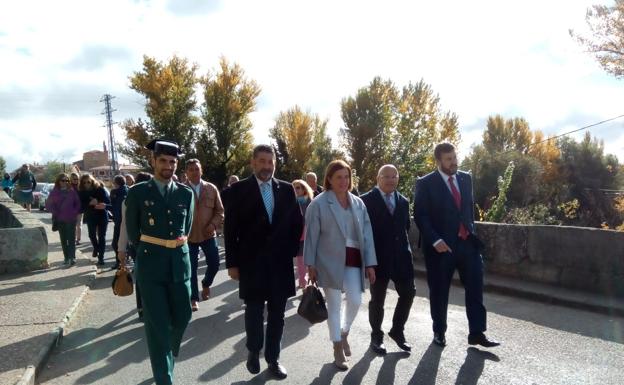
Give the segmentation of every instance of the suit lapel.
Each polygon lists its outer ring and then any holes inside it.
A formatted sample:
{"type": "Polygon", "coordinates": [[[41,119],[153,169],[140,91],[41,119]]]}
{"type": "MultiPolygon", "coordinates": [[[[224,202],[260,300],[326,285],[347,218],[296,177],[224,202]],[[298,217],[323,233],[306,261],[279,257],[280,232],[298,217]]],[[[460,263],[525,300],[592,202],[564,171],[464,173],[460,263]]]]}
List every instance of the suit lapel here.
{"type": "Polygon", "coordinates": [[[338,201],[334,193],[331,190],[327,192],[327,201],[337,223],[342,234],[346,239],[346,225],[343,220],[343,216],[341,214],[340,210],[343,210],[338,201]]]}
{"type": "Polygon", "coordinates": [[[279,218],[279,215],[275,215],[281,207],[282,199],[278,199],[281,190],[278,181],[274,178],[271,179],[271,180],[273,195],[273,220],[274,222],[276,218],[279,218]]]}
{"type": "MultiPolygon", "coordinates": [[[[377,197],[376,199],[379,206],[382,212],[385,212],[387,216],[392,217],[392,215],[389,210],[386,204],[385,198],[382,192],[379,188],[375,187],[374,192],[377,197]]],[[[395,197],[395,213],[396,211],[396,195],[395,197]]]]}

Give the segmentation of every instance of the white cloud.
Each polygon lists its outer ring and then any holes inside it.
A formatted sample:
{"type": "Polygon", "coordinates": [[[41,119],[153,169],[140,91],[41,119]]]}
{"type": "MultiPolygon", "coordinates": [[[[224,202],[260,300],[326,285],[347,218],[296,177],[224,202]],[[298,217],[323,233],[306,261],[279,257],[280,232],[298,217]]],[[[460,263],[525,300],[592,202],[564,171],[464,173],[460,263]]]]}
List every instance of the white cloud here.
{"type": "MultiPolygon", "coordinates": [[[[568,28],[583,29],[585,11],[595,0],[502,2],[498,1],[385,2],[361,1],[218,1],[208,4],[188,0],[173,8],[171,1],[129,1],[87,2],[77,1],[38,2],[36,8],[29,2],[11,2],[0,5],[0,71],[5,75],[0,82],[0,137],[5,144],[2,155],[16,164],[55,156],[50,144],[75,148],[75,154],[100,146],[105,137],[99,99],[104,92],[117,95],[115,120],[141,116],[141,97],[128,89],[128,76],[141,69],[143,53],[164,60],[176,53],[198,63],[202,73],[217,66],[220,54],[239,63],[263,88],[262,103],[253,115],[255,141],[268,141],[268,130],[278,112],[296,104],[330,119],[330,131],[335,135],[342,125],[338,102],[378,75],[392,79],[400,85],[423,78],[440,94],[442,106],[459,114],[463,135],[462,151],[467,151],[471,144],[480,140],[482,125],[488,115],[524,116],[534,128],[543,128],[548,134],[590,123],[582,118],[604,119],[624,112],[620,106],[624,90],[619,82],[609,77],[568,35],[568,28]],[[52,129],[66,141],[40,140],[52,129]],[[16,145],[28,139],[28,146],[16,145]]],[[[610,138],[603,138],[607,150],[624,157],[624,132],[609,131],[610,138]]],[[[598,128],[591,133],[601,137],[598,128]]]]}

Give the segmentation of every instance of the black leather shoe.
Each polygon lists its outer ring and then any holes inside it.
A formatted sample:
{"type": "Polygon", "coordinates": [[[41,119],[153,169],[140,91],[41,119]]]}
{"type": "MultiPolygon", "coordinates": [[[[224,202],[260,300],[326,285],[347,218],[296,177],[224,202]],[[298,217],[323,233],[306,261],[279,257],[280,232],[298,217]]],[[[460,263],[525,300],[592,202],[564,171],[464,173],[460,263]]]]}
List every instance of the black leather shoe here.
{"type": "Polygon", "coordinates": [[[412,348],[410,344],[406,342],[405,337],[401,332],[401,334],[397,333],[393,333],[392,331],[388,333],[388,336],[393,340],[394,340],[398,347],[404,351],[409,352],[411,352],[411,348],[412,348]]]}
{"type": "Polygon", "coordinates": [[[387,351],[385,346],[382,341],[377,341],[371,340],[370,347],[371,350],[375,353],[379,355],[383,355],[387,354],[387,351]]]}
{"type": "Polygon", "coordinates": [[[488,339],[485,335],[484,333],[478,333],[474,334],[470,334],[468,337],[468,343],[471,345],[480,345],[484,347],[495,347],[500,345],[500,343],[494,340],[488,339]]]}
{"type": "Polygon", "coordinates": [[[251,374],[258,374],[260,371],[259,353],[255,352],[249,352],[247,361],[246,366],[248,370],[251,374]]]}
{"type": "Polygon", "coordinates": [[[268,365],[268,371],[275,377],[279,379],[283,379],[287,378],[287,372],[284,366],[282,365],[277,361],[273,362],[269,362],[268,365]]]}
{"type": "Polygon", "coordinates": [[[444,347],[446,346],[446,341],[444,333],[434,333],[433,343],[439,346],[444,347]]]}

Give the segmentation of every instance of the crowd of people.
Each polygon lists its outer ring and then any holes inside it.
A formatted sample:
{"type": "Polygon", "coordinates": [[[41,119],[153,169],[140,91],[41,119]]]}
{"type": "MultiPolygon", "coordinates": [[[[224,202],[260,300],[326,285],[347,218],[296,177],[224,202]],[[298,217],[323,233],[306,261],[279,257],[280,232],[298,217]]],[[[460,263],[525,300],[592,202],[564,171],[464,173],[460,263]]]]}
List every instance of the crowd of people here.
{"type": "MultiPolygon", "coordinates": [[[[425,256],[434,344],[444,348],[449,290],[454,270],[458,271],[466,293],[466,310],[469,326],[468,344],[492,347],[500,344],[486,336],[486,312],[482,297],[483,279],[482,245],[475,233],[471,176],[457,169],[457,159],[453,145],[441,142],[434,150],[437,170],[419,179],[415,185],[414,210],[410,213],[409,200],[397,191],[400,170],[389,164],[380,166],[375,187],[361,196],[357,192],[351,167],[344,160],[333,160],[327,167],[321,185],[312,171],[290,183],[274,177],[276,154],[270,145],[257,145],[251,155],[252,175],[241,180],[232,175],[223,191],[202,179],[202,167],[198,159],[186,159],[180,180],[174,176],[182,155],[176,142],[160,139],[149,143],[154,174],[140,173],[135,180],[131,175],[114,177],[111,193],[90,174],[59,174],[47,203],[60,234],[66,264],[74,264],[76,244],[80,243],[80,221],[86,223],[95,258],[103,265],[106,231],[110,212],[114,223],[112,248],[116,257],[115,268],[125,268],[127,256],[134,260],[137,310],[144,324],[154,379],[157,384],[173,384],[173,368],[186,327],[201,301],[209,300],[214,279],[219,269],[218,234],[223,232],[227,273],[239,286],[239,296],[245,303],[244,325],[248,352],[246,367],[252,375],[260,372],[260,354],[263,350],[269,373],[280,380],[287,377],[287,369],[279,362],[287,301],[307,285],[314,284],[322,289],[327,305],[327,325],[334,365],[341,370],[348,370],[351,353],[349,333],[360,308],[367,280],[370,288],[369,318],[370,328],[370,349],[381,356],[387,353],[382,327],[387,289],[392,280],[398,296],[388,336],[402,351],[410,352],[412,348],[404,332],[416,292],[411,249],[408,234],[413,218],[421,233],[419,244],[425,256]],[[200,291],[197,273],[200,249],[207,260],[200,291]]],[[[27,169],[13,180],[28,187],[36,183],[27,169]]]]}

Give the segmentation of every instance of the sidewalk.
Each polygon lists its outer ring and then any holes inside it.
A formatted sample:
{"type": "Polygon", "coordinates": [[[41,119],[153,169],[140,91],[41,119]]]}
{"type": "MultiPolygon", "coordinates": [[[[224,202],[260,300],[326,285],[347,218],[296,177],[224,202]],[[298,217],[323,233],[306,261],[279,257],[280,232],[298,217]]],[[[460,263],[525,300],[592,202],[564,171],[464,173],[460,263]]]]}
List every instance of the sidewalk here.
{"type": "Polygon", "coordinates": [[[24,273],[0,275],[0,384],[34,384],[35,373],[44,365],[50,352],[62,339],[64,327],[88,291],[88,287],[95,277],[95,266],[77,250],[77,264],[70,268],[63,265],[63,257],[58,232],[51,232],[51,225],[45,224],[48,240],[48,269],[24,273]]]}
{"type": "MultiPolygon", "coordinates": [[[[34,384],[35,372],[45,364],[49,354],[62,337],[65,325],[88,292],[96,271],[90,260],[79,253],[76,266],[66,269],[62,264],[63,259],[57,233],[52,233],[46,224],[49,240],[49,257],[50,269],[18,275],[0,276],[0,366],[0,384],[34,384]]],[[[542,302],[569,306],[574,308],[594,311],[607,314],[624,316],[624,299],[609,299],[596,295],[500,277],[485,275],[485,291],[492,291],[542,302]]],[[[415,268],[418,276],[425,276],[424,266],[417,264],[415,268]]]]}

